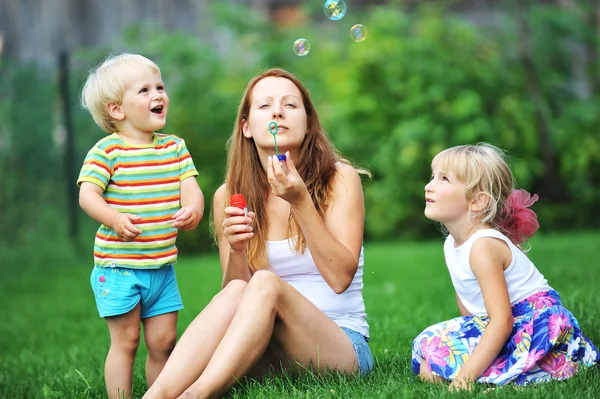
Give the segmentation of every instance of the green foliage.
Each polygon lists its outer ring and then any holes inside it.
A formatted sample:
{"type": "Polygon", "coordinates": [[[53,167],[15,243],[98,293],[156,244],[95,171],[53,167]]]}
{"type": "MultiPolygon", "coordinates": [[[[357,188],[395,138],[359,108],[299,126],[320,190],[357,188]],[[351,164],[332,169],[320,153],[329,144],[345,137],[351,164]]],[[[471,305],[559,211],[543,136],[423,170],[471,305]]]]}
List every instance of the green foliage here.
{"type": "Polygon", "coordinates": [[[55,203],[52,197],[54,193],[60,194],[62,188],[56,178],[63,173],[54,141],[57,132],[54,115],[56,105],[53,101],[56,89],[51,75],[31,67],[18,67],[12,64],[6,63],[2,66],[2,77],[0,83],[0,166],[2,173],[0,180],[0,230],[3,238],[10,240],[34,229],[41,203],[55,203]]]}
{"type": "MultiPolygon", "coordinates": [[[[269,67],[281,66],[296,74],[309,89],[323,123],[337,147],[351,160],[374,171],[374,179],[365,181],[367,239],[421,238],[438,234],[432,224],[423,221],[423,188],[429,177],[431,159],[438,151],[453,145],[486,141],[506,149],[511,157],[518,185],[540,194],[541,200],[536,206],[543,230],[599,226],[600,216],[593,207],[600,202],[600,137],[597,133],[600,102],[600,60],[592,58],[599,41],[583,4],[580,11],[552,5],[532,6],[526,16],[531,33],[531,55],[539,85],[540,101],[532,97],[531,82],[520,51],[523,39],[517,25],[516,10],[509,7],[502,24],[487,32],[448,13],[442,1],[433,6],[424,3],[407,12],[401,5],[368,8],[364,14],[350,13],[340,21],[330,22],[307,6],[302,8],[310,18],[303,22],[281,26],[259,12],[216,2],[209,7],[213,18],[206,30],[215,35],[204,37],[137,26],[127,30],[117,48],[142,53],[155,60],[162,69],[171,101],[168,123],[163,131],[184,137],[200,174],[198,181],[206,197],[206,216],[197,231],[181,234],[177,244],[183,253],[206,251],[212,243],[208,223],[213,193],[224,179],[227,140],[231,133],[238,104],[249,78],[269,67]],[[550,181],[548,166],[544,162],[539,114],[545,119],[550,135],[550,156],[557,163],[558,181],[550,181]],[[292,42],[301,36],[310,40],[312,52],[306,57],[296,57],[292,51],[292,42]],[[349,28],[356,23],[363,23],[369,31],[366,41],[356,44],[349,39],[349,28]],[[564,190],[552,198],[547,188],[554,184],[564,190]]],[[[0,166],[20,172],[3,176],[0,191],[0,209],[3,214],[0,227],[19,233],[41,210],[40,204],[62,206],[64,179],[73,185],[76,177],[59,173],[62,151],[51,138],[58,122],[55,83],[48,72],[12,66],[0,84],[4,95],[0,99],[0,166]]],[[[74,114],[78,166],[89,148],[104,135],[93,123],[89,115],[80,109],[74,114]]],[[[72,99],[78,99],[86,71],[115,49],[85,49],[75,55],[71,87],[72,99]]]]}

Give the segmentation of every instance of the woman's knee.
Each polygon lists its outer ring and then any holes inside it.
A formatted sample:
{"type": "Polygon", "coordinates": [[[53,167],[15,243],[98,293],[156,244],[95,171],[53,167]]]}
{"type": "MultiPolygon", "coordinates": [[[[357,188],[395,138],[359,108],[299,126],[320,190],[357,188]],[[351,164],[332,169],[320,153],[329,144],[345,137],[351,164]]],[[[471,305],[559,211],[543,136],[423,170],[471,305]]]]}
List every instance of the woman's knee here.
{"type": "Polygon", "coordinates": [[[231,295],[237,295],[241,296],[245,290],[248,284],[246,281],[238,279],[234,279],[236,280],[232,280],[223,288],[222,292],[225,292],[231,295]]]}
{"type": "Polygon", "coordinates": [[[265,270],[256,271],[248,284],[248,289],[252,291],[253,296],[259,296],[263,301],[276,300],[282,295],[283,287],[281,279],[273,272],[265,270]]]}
{"type": "Polygon", "coordinates": [[[213,299],[216,299],[224,297],[226,298],[227,303],[236,303],[240,301],[247,287],[248,283],[243,280],[237,280],[237,279],[229,282],[220,292],[215,295],[213,299]]]}

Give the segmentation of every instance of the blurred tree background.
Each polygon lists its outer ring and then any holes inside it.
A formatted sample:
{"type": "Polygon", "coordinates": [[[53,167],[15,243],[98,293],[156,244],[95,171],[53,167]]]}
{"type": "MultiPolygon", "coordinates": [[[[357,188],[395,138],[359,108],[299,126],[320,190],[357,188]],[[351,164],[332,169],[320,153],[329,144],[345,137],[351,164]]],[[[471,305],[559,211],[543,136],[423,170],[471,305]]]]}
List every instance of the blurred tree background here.
{"type": "Polygon", "coordinates": [[[182,253],[206,252],[212,245],[208,224],[213,192],[224,180],[226,146],[241,95],[249,79],[266,68],[278,66],[294,72],[310,90],[324,126],[339,150],[354,162],[373,171],[374,178],[366,181],[366,240],[422,239],[439,235],[434,225],[423,218],[423,188],[429,178],[431,157],[448,146],[486,141],[506,149],[512,158],[518,186],[541,195],[536,207],[543,231],[597,228],[600,224],[600,133],[599,2],[595,0],[563,1],[501,1],[504,12],[485,28],[451,11],[461,1],[419,2],[404,1],[374,2],[373,6],[351,8],[354,2],[348,0],[348,13],[341,21],[329,21],[322,14],[322,2],[304,1],[275,13],[228,2],[210,2],[210,29],[218,38],[142,24],[132,25],[121,33],[117,44],[77,48],[69,53],[68,96],[61,96],[61,79],[56,67],[23,62],[3,55],[0,64],[0,247],[62,237],[90,248],[97,224],[79,210],[72,197],[78,172],[87,150],[104,135],[78,104],[81,88],[89,68],[101,61],[108,53],[140,52],[160,65],[171,101],[167,126],[163,131],[184,137],[200,174],[198,180],[206,198],[205,218],[196,232],[179,234],[178,245],[182,253]],[[368,28],[368,38],[358,44],[349,39],[349,29],[357,22],[368,28]],[[310,40],[311,52],[300,58],[292,52],[292,43],[300,36],[310,40]],[[73,150],[69,151],[69,130],[73,132],[73,150]]]}

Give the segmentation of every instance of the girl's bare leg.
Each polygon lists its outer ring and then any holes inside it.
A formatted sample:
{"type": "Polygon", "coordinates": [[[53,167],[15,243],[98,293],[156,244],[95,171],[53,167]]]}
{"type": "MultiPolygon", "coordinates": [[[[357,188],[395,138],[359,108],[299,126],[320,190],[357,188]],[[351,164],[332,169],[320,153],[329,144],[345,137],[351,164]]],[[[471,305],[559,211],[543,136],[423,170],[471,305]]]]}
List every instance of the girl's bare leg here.
{"type": "Polygon", "coordinates": [[[133,366],[140,339],[140,306],[138,302],[135,308],[123,315],[107,317],[105,318],[109,329],[111,342],[110,347],[105,364],[105,379],[108,396],[110,399],[117,398],[131,398],[133,371],[133,366]]]}
{"type": "Polygon", "coordinates": [[[249,282],[237,311],[225,335],[204,371],[194,383],[181,397],[186,398],[196,397],[201,398],[215,397],[225,392],[247,373],[263,354],[270,343],[277,354],[281,353],[286,360],[299,364],[305,368],[313,367],[315,372],[324,372],[327,368],[354,374],[357,370],[357,358],[352,343],[342,329],[291,286],[270,271],[257,271],[249,282]]]}
{"type": "Polygon", "coordinates": [[[420,367],[419,376],[422,381],[433,383],[440,383],[444,381],[445,380],[441,377],[433,374],[432,373],[428,364],[426,360],[422,360],[420,364],[420,367]]]}
{"type": "Polygon", "coordinates": [[[148,353],[145,370],[146,374],[146,378],[148,386],[152,386],[157,377],[166,363],[175,346],[177,338],[177,324],[178,312],[172,312],[143,319],[144,333],[145,342],[148,349],[148,353]]]}
{"type": "Polygon", "coordinates": [[[239,280],[233,280],[221,291],[217,294],[188,327],[180,339],[164,367],[155,382],[145,394],[143,398],[173,398],[179,395],[198,378],[205,368],[226,331],[235,313],[247,284],[246,282],[239,280]]]}

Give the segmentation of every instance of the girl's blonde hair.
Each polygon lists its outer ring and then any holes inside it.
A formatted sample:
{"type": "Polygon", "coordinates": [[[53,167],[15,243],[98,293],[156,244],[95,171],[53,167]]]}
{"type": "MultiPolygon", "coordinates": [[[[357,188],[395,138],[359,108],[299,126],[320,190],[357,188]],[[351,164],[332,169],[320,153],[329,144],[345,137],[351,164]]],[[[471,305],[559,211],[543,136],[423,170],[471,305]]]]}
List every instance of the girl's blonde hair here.
{"type": "MultiPolygon", "coordinates": [[[[514,177],[506,160],[502,150],[490,144],[484,143],[479,143],[475,145],[463,145],[450,148],[443,151],[436,155],[432,162],[432,168],[453,172],[456,176],[465,186],[465,193],[468,200],[472,200],[476,195],[483,192],[490,198],[484,209],[478,213],[476,223],[486,224],[506,234],[500,223],[507,201],[515,185],[514,177]]],[[[469,213],[469,220],[474,216],[469,213]]]]}
{"type": "MultiPolygon", "coordinates": [[[[274,68],[254,77],[249,83],[242,97],[231,138],[228,143],[228,153],[226,177],[226,202],[232,194],[241,193],[245,196],[248,208],[256,214],[253,237],[248,244],[248,263],[252,270],[264,268],[268,265],[266,250],[268,216],[266,206],[270,191],[270,187],[253,139],[244,137],[242,130],[242,123],[249,118],[252,92],[257,83],[266,77],[278,77],[288,79],[300,90],[307,117],[307,132],[304,140],[299,149],[298,159],[296,167],[305,184],[319,215],[324,217],[329,204],[333,179],[336,172],[336,161],[349,165],[349,161],[342,158],[326,135],[321,125],[315,108],[308,91],[294,75],[282,69],[274,68]]],[[[297,234],[294,250],[303,253],[306,247],[306,240],[292,212],[288,221],[288,235],[297,234]]],[[[355,169],[360,173],[369,174],[367,170],[355,169]]]]}
{"type": "Polygon", "coordinates": [[[87,79],[83,87],[81,101],[82,106],[89,111],[98,126],[107,133],[112,133],[116,131],[116,125],[108,112],[107,105],[112,102],[120,104],[124,95],[126,83],[123,78],[122,71],[123,67],[133,67],[148,71],[156,74],[161,75],[160,70],[156,63],[145,57],[137,54],[124,53],[116,56],[109,56],[98,66],[90,71],[87,79]]]}

